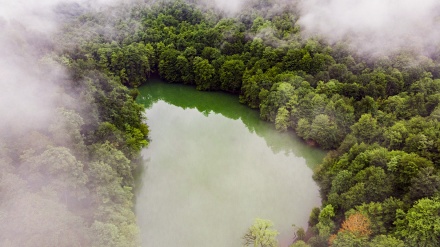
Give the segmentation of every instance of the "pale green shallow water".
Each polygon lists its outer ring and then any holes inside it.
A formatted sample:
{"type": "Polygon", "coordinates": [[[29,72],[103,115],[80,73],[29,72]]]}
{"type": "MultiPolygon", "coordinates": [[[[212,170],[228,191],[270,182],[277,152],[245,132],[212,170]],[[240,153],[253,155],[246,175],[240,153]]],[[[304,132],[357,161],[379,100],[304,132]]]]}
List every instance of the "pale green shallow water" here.
{"type": "Polygon", "coordinates": [[[142,247],[166,247],[170,246],[189,247],[225,247],[242,246],[242,236],[257,217],[272,220],[280,234],[279,239],[281,246],[288,246],[293,236],[292,224],[305,227],[312,208],[320,205],[318,188],[312,177],[312,170],[322,159],[324,155],[322,151],[308,147],[301,142],[291,133],[277,133],[271,124],[259,120],[258,113],[239,103],[236,96],[220,93],[200,92],[189,86],[167,84],[159,81],[154,81],[139,89],[141,93],[137,101],[146,105],[147,122],[150,128],[150,146],[143,151],[145,168],[140,177],[135,209],[141,232],[142,247]]]}

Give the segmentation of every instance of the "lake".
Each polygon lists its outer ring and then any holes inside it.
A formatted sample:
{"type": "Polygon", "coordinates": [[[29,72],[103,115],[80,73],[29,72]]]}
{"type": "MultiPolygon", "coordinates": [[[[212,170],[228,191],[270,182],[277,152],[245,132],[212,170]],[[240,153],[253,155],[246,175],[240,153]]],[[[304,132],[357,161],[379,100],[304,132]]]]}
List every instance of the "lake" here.
{"type": "Polygon", "coordinates": [[[292,241],[295,229],[292,225],[307,227],[308,218],[313,207],[320,206],[319,188],[312,178],[313,170],[322,160],[325,152],[308,146],[291,132],[280,133],[275,130],[272,124],[260,120],[258,112],[238,103],[238,96],[217,92],[199,92],[193,87],[184,85],[168,84],[158,80],[153,80],[139,89],[138,102],[146,106],[147,123],[150,129],[150,145],[143,152],[144,166],[138,180],[135,209],[143,247],[166,247],[170,246],[189,247],[225,247],[242,246],[242,237],[257,218],[270,219],[280,234],[278,238],[281,246],[288,246],[292,241]]]}

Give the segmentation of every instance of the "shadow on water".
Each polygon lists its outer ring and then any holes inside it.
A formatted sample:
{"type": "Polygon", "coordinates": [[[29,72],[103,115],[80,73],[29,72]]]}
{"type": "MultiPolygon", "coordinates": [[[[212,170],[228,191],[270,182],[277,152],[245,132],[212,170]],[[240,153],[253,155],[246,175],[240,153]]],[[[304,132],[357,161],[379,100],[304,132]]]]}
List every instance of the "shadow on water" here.
{"type": "Polygon", "coordinates": [[[155,103],[161,100],[184,109],[195,109],[207,116],[212,113],[219,114],[230,119],[241,120],[250,132],[254,133],[263,138],[274,153],[279,153],[292,154],[298,157],[303,157],[306,161],[307,166],[313,169],[321,162],[325,155],[324,151],[307,145],[292,131],[281,133],[277,132],[272,123],[262,121],[259,117],[258,111],[250,108],[238,102],[238,96],[221,92],[204,92],[198,91],[192,86],[177,84],[169,84],[157,79],[153,79],[148,84],[139,88],[140,94],[136,100],[148,109],[155,103]]]}

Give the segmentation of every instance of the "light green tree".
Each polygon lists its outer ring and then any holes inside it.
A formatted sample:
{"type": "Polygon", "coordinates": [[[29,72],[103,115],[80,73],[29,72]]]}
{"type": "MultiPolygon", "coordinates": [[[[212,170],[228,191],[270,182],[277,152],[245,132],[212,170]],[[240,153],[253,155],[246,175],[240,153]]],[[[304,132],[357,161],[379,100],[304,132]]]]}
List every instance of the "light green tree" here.
{"type": "Polygon", "coordinates": [[[404,247],[405,245],[403,241],[392,236],[388,235],[379,235],[374,238],[373,239],[369,244],[370,247],[386,247],[390,246],[397,247],[404,247]]]}
{"type": "Polygon", "coordinates": [[[321,211],[319,215],[319,221],[316,226],[319,232],[319,235],[325,237],[329,237],[335,227],[335,225],[332,219],[335,215],[334,209],[332,205],[328,203],[321,211]]]}
{"type": "Polygon", "coordinates": [[[288,127],[288,123],[290,115],[288,110],[284,107],[282,107],[278,109],[278,112],[276,116],[275,123],[276,129],[280,131],[286,131],[288,127]]]}
{"type": "Polygon", "coordinates": [[[300,241],[297,241],[288,247],[310,247],[310,245],[309,245],[303,241],[302,240],[298,240],[300,241]]]}
{"type": "Polygon", "coordinates": [[[273,225],[272,221],[257,218],[252,226],[248,229],[247,233],[243,236],[245,246],[251,245],[252,243],[254,247],[274,247],[278,246],[276,236],[280,233],[274,229],[272,229],[273,225]]]}
{"type": "Polygon", "coordinates": [[[358,139],[359,140],[366,143],[372,143],[378,140],[376,139],[380,133],[378,130],[377,120],[370,114],[365,114],[361,116],[361,117],[351,128],[353,133],[358,139]]]}
{"type": "Polygon", "coordinates": [[[426,198],[419,200],[406,214],[402,209],[397,209],[398,219],[395,223],[397,228],[396,235],[403,238],[408,246],[417,246],[430,247],[439,246],[440,242],[440,199],[431,199],[426,198]]]}
{"type": "Polygon", "coordinates": [[[337,140],[335,132],[336,132],[337,128],[336,124],[332,121],[330,119],[327,115],[323,114],[320,114],[315,117],[313,121],[310,129],[309,138],[310,138],[316,141],[322,148],[327,149],[335,148],[337,144],[337,140]]]}

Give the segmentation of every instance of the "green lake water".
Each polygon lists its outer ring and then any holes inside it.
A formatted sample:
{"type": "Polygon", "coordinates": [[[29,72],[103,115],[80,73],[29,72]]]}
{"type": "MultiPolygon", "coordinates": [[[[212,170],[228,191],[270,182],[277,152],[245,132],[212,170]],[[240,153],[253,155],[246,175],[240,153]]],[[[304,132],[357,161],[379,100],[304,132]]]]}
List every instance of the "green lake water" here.
{"type": "Polygon", "coordinates": [[[325,153],[317,149],[307,146],[292,133],[278,133],[271,124],[260,120],[257,112],[239,103],[237,96],[215,92],[201,92],[190,86],[170,84],[155,80],[139,89],[141,93],[138,97],[138,101],[146,106],[147,123],[150,128],[150,145],[142,152],[145,166],[139,177],[135,208],[143,247],[166,247],[170,246],[189,247],[227,247],[242,246],[242,237],[256,218],[270,219],[280,234],[278,238],[281,246],[286,246],[291,243],[294,232],[292,225],[306,227],[309,215],[313,207],[321,205],[318,188],[312,178],[313,170],[321,161],[325,153]]]}

